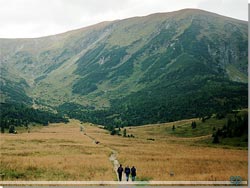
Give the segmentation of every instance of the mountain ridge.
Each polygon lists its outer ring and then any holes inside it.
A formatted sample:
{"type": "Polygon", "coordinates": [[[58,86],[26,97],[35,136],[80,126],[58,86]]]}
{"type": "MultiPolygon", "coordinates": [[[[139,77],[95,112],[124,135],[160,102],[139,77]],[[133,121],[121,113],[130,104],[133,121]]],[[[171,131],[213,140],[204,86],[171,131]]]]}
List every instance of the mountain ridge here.
{"type": "MultiPolygon", "coordinates": [[[[86,114],[93,117],[100,113],[111,121],[117,121],[128,122],[127,118],[141,116],[144,110],[149,120],[131,120],[130,124],[152,123],[158,121],[168,121],[172,119],[205,115],[204,109],[200,115],[197,111],[202,107],[206,109],[204,105],[208,105],[207,113],[213,113],[217,110],[222,111],[227,107],[231,110],[230,103],[237,107],[245,107],[247,86],[247,49],[248,43],[247,22],[237,20],[201,10],[185,9],[169,13],[158,13],[147,16],[129,18],[102,23],[53,36],[31,39],[0,39],[1,61],[1,70],[10,71],[0,81],[4,83],[14,77],[18,80],[24,79],[27,84],[23,89],[36,106],[59,110],[68,113],[65,109],[65,105],[70,109],[69,105],[75,106],[78,111],[71,115],[75,117],[81,115],[83,120],[90,119],[86,114]],[[191,108],[181,100],[190,100],[190,104],[203,104],[196,110],[191,108]],[[203,102],[206,98],[205,93],[211,94],[211,105],[203,102]],[[234,94],[239,90],[242,94],[242,100],[234,94]],[[192,101],[190,97],[192,94],[196,100],[192,101]],[[181,112],[174,112],[175,107],[181,112]],[[113,112],[112,108],[120,113],[113,112]],[[172,118],[170,112],[175,114],[172,118]],[[136,112],[133,116],[132,110],[136,112]],[[224,93],[223,89],[229,93],[224,93]],[[187,110],[183,112],[182,108],[187,110]]],[[[1,92],[8,100],[8,91],[1,92]]],[[[105,123],[105,118],[97,123],[105,123]]],[[[11,89],[9,93],[14,93],[11,89]]]]}
{"type": "Polygon", "coordinates": [[[0,40],[4,39],[9,40],[15,40],[22,39],[20,40],[37,39],[42,39],[49,37],[58,36],[74,32],[83,31],[81,30],[89,29],[93,27],[107,23],[109,23],[123,20],[127,20],[133,18],[142,18],[156,15],[160,15],[173,14],[181,12],[188,11],[195,12],[193,11],[216,15],[218,17],[222,17],[226,18],[230,20],[233,20],[239,22],[246,23],[249,21],[243,20],[239,20],[241,19],[234,18],[217,13],[201,9],[191,8],[185,8],[183,9],[167,12],[161,12],[146,14],[147,15],[129,17],[121,19],[117,19],[109,21],[103,21],[93,24],[78,28],[69,30],[59,33],[43,36],[37,37],[25,38],[20,37],[16,38],[1,38],[0,36],[0,40]]]}

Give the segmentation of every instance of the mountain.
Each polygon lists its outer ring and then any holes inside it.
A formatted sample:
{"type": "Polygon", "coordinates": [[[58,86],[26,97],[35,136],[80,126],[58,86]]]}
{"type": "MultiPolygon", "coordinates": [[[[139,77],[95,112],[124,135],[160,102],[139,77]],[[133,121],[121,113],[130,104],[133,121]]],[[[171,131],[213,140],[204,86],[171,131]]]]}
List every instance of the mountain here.
{"type": "Polygon", "coordinates": [[[191,9],[185,9],[179,11],[167,13],[158,13],[142,17],[137,17],[103,23],[53,36],[31,39],[0,39],[1,75],[1,97],[3,102],[9,102],[24,103],[33,107],[60,111],[72,117],[91,122],[110,125],[131,125],[171,121],[184,118],[198,117],[239,108],[247,107],[248,28],[248,23],[201,10],[191,9]]]}

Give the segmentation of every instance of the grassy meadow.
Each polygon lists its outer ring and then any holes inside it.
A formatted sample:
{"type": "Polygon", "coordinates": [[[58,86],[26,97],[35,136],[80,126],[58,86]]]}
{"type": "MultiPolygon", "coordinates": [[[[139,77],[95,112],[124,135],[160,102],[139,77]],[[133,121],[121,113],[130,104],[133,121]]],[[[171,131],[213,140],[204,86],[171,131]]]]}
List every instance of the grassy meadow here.
{"type": "Polygon", "coordinates": [[[78,121],[72,121],[67,124],[52,124],[46,127],[32,129],[30,133],[10,134],[1,134],[1,151],[0,172],[5,174],[4,180],[112,180],[115,175],[112,169],[112,165],[109,161],[109,157],[110,151],[103,149],[103,146],[95,144],[93,142],[90,138],[84,135],[80,130],[78,121]]]}
{"type": "MultiPolygon", "coordinates": [[[[240,176],[245,180],[247,179],[248,165],[247,148],[230,146],[230,147],[208,144],[205,143],[211,140],[211,135],[199,130],[201,123],[199,119],[192,119],[172,123],[168,123],[135,127],[126,127],[127,135],[133,134],[135,138],[115,135],[113,136],[106,130],[91,124],[82,124],[78,121],[72,120],[67,124],[51,124],[45,127],[34,127],[29,134],[24,129],[18,134],[1,134],[1,146],[0,173],[5,175],[3,180],[116,180],[116,175],[113,169],[113,165],[109,158],[113,150],[117,152],[117,160],[124,166],[128,165],[131,167],[133,164],[137,169],[137,180],[198,180],[202,181],[209,180],[227,181],[232,176],[240,176]],[[197,121],[197,128],[191,138],[190,131],[186,131],[185,137],[180,137],[179,133],[186,129],[194,120],[197,121]],[[176,127],[176,134],[174,134],[172,129],[173,123],[176,127]],[[84,126],[84,131],[80,133],[80,126],[84,126]],[[98,140],[100,144],[93,142],[98,140]]],[[[209,121],[203,125],[205,129],[209,130],[209,121]]]]}

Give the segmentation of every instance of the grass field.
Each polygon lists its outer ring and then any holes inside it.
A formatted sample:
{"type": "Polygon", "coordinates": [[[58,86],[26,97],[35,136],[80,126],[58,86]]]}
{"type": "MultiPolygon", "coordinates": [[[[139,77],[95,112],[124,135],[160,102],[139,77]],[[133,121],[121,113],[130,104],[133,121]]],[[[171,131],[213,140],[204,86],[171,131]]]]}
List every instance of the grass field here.
{"type": "Polygon", "coordinates": [[[91,139],[83,135],[79,130],[79,122],[75,121],[72,121],[68,124],[56,124],[34,130],[29,133],[23,133],[15,135],[13,134],[7,134],[1,135],[1,154],[0,171],[5,174],[4,180],[82,180],[112,180],[115,175],[112,169],[112,165],[109,161],[108,157],[110,153],[107,149],[103,149],[103,146],[94,144],[91,139]]]}
{"type": "MultiPolygon", "coordinates": [[[[135,138],[122,137],[117,135],[113,136],[106,130],[90,124],[81,124],[77,120],[72,120],[67,124],[52,124],[46,127],[37,127],[29,133],[24,132],[17,134],[1,134],[1,146],[0,173],[4,175],[4,180],[116,180],[116,176],[111,161],[109,160],[112,150],[117,152],[117,160],[125,166],[130,166],[134,165],[137,169],[137,180],[218,180],[225,181],[229,180],[230,176],[240,176],[245,180],[247,179],[248,165],[247,148],[243,148],[216,146],[206,145],[204,141],[211,139],[211,135],[206,135],[204,132],[197,130],[191,138],[190,133],[183,137],[178,136],[178,131],[182,132],[194,120],[198,122],[197,127],[200,125],[197,119],[173,122],[175,123],[177,135],[174,134],[172,129],[173,123],[169,123],[136,127],[126,128],[128,134],[133,134],[135,138]],[[84,126],[84,131],[80,133],[80,126],[84,126]],[[93,142],[98,140],[100,144],[93,142]],[[170,172],[174,174],[170,177],[170,172]]],[[[204,126],[208,129],[209,120],[204,126]]]]}

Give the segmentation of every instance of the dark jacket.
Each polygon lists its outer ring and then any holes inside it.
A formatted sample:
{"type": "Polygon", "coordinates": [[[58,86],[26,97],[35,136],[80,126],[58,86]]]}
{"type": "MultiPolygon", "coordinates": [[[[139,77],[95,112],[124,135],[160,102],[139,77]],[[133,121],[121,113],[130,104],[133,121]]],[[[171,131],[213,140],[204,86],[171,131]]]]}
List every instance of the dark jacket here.
{"type": "Polygon", "coordinates": [[[120,175],[123,171],[123,168],[121,167],[120,166],[117,170],[117,171],[120,175]]]}
{"type": "Polygon", "coordinates": [[[131,174],[132,176],[136,176],[136,169],[137,168],[133,167],[131,169],[131,174]]]}
{"type": "Polygon", "coordinates": [[[125,174],[128,175],[130,174],[130,168],[126,167],[125,170],[125,174]]]}

